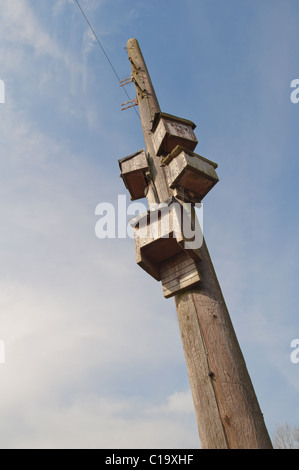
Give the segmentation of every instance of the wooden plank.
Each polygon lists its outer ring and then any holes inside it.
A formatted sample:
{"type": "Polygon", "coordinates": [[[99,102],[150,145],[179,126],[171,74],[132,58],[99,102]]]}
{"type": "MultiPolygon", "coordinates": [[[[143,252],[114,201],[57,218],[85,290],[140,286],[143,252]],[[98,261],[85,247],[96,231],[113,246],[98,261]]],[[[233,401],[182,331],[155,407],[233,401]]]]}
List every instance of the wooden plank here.
{"type": "Polygon", "coordinates": [[[194,269],[194,262],[190,257],[190,262],[181,267],[177,265],[173,266],[168,266],[160,267],[161,277],[163,277],[163,278],[166,283],[168,279],[173,279],[171,278],[177,277],[178,274],[184,270],[184,272],[188,272],[190,270],[194,269]]]}
{"type": "Polygon", "coordinates": [[[174,283],[174,281],[176,282],[180,282],[187,279],[198,275],[198,271],[194,266],[190,266],[183,272],[185,273],[180,272],[166,278],[163,275],[160,270],[161,276],[161,278],[163,285],[170,285],[174,283]]]}
{"type": "Polygon", "coordinates": [[[167,290],[173,293],[178,293],[183,289],[187,287],[189,287],[199,282],[200,281],[200,277],[198,273],[191,272],[193,273],[183,278],[178,278],[171,281],[166,284],[165,285],[162,279],[162,286],[164,290],[167,290]]]}
{"type": "Polygon", "coordinates": [[[174,273],[167,272],[170,273],[166,276],[164,276],[164,271],[160,270],[162,282],[165,283],[171,282],[175,279],[182,279],[187,277],[188,276],[192,275],[192,273],[197,273],[199,272],[197,267],[195,263],[193,261],[193,264],[186,266],[185,267],[178,270],[174,273]]]}
{"type": "Polygon", "coordinates": [[[196,264],[192,258],[185,252],[184,252],[164,262],[160,269],[163,293],[164,297],[168,298],[188,287],[195,285],[200,281],[200,277],[198,269],[196,264]]]}
{"type": "MultiPolygon", "coordinates": [[[[194,262],[192,258],[184,251],[183,251],[176,256],[168,260],[167,261],[165,264],[165,268],[169,268],[174,269],[180,265],[183,267],[188,265],[194,262]]],[[[164,266],[163,264],[161,267],[162,269],[164,266]]]]}
{"type": "Polygon", "coordinates": [[[199,284],[200,280],[197,276],[185,283],[182,282],[170,288],[166,287],[162,284],[163,290],[163,294],[165,298],[169,298],[174,296],[178,294],[191,287],[196,287],[197,284],[199,284]]]}
{"type": "Polygon", "coordinates": [[[182,273],[187,272],[191,271],[190,270],[194,269],[195,264],[192,258],[189,257],[189,258],[181,263],[177,262],[176,264],[169,265],[168,262],[164,262],[162,267],[160,267],[161,276],[167,283],[167,279],[176,277],[182,273]]]}

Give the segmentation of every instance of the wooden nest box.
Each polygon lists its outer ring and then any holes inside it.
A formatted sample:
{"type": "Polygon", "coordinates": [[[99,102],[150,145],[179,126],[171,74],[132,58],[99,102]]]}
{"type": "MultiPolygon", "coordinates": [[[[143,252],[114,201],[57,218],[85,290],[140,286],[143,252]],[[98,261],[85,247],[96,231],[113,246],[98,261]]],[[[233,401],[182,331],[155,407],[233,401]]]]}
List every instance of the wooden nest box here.
{"type": "Polygon", "coordinates": [[[194,229],[194,221],[198,224],[197,219],[180,204],[177,202],[169,205],[165,203],[161,204],[154,210],[150,210],[132,219],[131,224],[134,228],[135,248],[137,264],[141,267],[149,274],[157,280],[162,282],[163,293],[165,298],[171,297],[185,289],[200,282],[200,276],[197,263],[201,260],[199,250],[202,240],[194,240],[194,233],[202,233],[200,227],[196,227],[196,232],[192,230],[191,225],[194,229]],[[185,229],[189,222],[191,231],[186,236],[185,229]],[[184,222],[182,218],[185,217],[184,222]]]}
{"type": "Polygon", "coordinates": [[[157,155],[166,155],[172,151],[177,145],[181,145],[190,150],[193,151],[197,145],[198,141],[193,131],[195,129],[196,125],[191,121],[168,114],[164,113],[156,113],[153,123],[152,131],[154,144],[157,155]]]}
{"type": "Polygon", "coordinates": [[[130,194],[131,200],[139,199],[145,197],[145,190],[147,186],[147,180],[146,173],[149,169],[148,164],[146,153],[144,149],[143,149],[136,153],[119,160],[119,164],[121,171],[121,176],[124,182],[124,183],[130,194]]]}
{"type": "Polygon", "coordinates": [[[186,202],[190,202],[195,203],[200,202],[219,180],[215,170],[218,166],[217,164],[181,146],[176,146],[170,154],[162,160],[162,163],[168,167],[168,184],[174,191],[174,196],[186,202]]]}

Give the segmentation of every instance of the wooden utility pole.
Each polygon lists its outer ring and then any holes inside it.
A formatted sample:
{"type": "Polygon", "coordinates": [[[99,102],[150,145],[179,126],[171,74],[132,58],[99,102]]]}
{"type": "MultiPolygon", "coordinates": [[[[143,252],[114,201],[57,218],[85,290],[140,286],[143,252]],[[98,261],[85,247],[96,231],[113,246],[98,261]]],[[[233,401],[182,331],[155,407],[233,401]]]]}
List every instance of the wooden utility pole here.
{"type": "MultiPolygon", "coordinates": [[[[188,371],[202,449],[271,449],[272,446],[248,371],[214,270],[205,241],[200,248],[201,260],[196,262],[200,275],[200,282],[183,289],[174,295],[183,345],[188,371]]],[[[135,84],[140,116],[146,147],[148,166],[146,188],[145,194],[149,203],[163,203],[173,196],[174,192],[169,185],[169,170],[166,165],[161,164],[162,160],[161,155],[157,155],[157,146],[154,139],[153,125],[161,113],[159,105],[145,62],[136,39],[131,39],[126,43],[132,70],[132,79],[135,84]]]]}

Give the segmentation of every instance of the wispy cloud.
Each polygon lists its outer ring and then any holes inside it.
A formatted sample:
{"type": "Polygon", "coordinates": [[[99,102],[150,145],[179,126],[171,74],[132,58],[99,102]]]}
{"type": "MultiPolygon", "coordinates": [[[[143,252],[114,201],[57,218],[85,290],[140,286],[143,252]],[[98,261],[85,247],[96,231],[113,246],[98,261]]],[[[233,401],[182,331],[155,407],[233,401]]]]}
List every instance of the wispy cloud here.
{"type": "MultiPolygon", "coordinates": [[[[1,78],[5,79],[7,100],[1,107],[0,212],[0,339],[5,342],[6,364],[1,366],[1,447],[135,447],[196,447],[199,443],[187,373],[173,300],[163,301],[161,286],[135,265],[133,240],[98,240],[95,235],[95,208],[99,202],[115,200],[118,192],[124,192],[116,160],[134,151],[141,130],[132,126],[129,115],[124,117],[103,65],[94,61],[95,41],[74,1],[37,2],[26,0],[1,0],[0,52],[2,59],[1,78]]],[[[241,81],[235,95],[238,79],[227,78],[220,99],[215,90],[220,89],[217,65],[211,63],[210,53],[221,48],[216,36],[202,67],[215,76],[207,108],[207,122],[212,123],[207,139],[211,154],[220,157],[219,173],[221,180],[205,207],[205,230],[212,257],[237,330],[251,365],[250,372],[259,379],[260,370],[275,370],[275,380],[258,381],[275,395],[279,379],[298,395],[298,383],[294,373],[296,366],[289,361],[289,343],[295,336],[297,264],[298,253],[296,230],[286,235],[289,226],[280,222],[282,204],[272,192],[271,177],[284,183],[286,173],[280,173],[284,166],[288,112],[281,95],[285,76],[283,70],[267,83],[268,72],[275,73],[276,50],[285,55],[289,44],[294,42],[294,20],[284,17],[292,31],[281,45],[274,20],[280,11],[274,11],[271,24],[263,29],[263,50],[252,34],[252,56],[248,55],[238,76],[241,81]],[[248,89],[242,81],[250,70],[256,79],[248,96],[242,95],[248,89]],[[268,89],[273,99],[262,99],[268,89]]],[[[90,15],[99,35],[121,43],[124,34],[139,31],[150,52],[153,40],[147,30],[149,18],[157,20],[153,5],[136,3],[130,8],[120,5],[112,20],[107,21],[110,2],[82,1],[82,5],[90,15]],[[145,11],[143,27],[135,19],[145,11]]],[[[178,79],[176,93],[183,85],[177,76],[180,66],[170,73],[163,53],[154,57],[168,82],[178,79]]],[[[197,21],[223,28],[214,22],[215,12],[205,2],[210,23],[200,14],[197,21]]],[[[200,76],[196,55],[187,42],[193,74],[200,76]]],[[[187,106],[198,106],[196,100],[184,82],[187,106]]],[[[163,18],[178,20],[174,10],[163,10],[163,18]]],[[[194,42],[201,31],[194,17],[194,42]]],[[[284,56],[284,68],[290,67],[291,59],[284,56]]],[[[194,2],[191,9],[198,8],[202,11],[202,2],[194,2]]],[[[275,413],[268,407],[267,418],[275,413]]],[[[234,64],[236,71],[240,65],[237,58],[234,64]]]]}

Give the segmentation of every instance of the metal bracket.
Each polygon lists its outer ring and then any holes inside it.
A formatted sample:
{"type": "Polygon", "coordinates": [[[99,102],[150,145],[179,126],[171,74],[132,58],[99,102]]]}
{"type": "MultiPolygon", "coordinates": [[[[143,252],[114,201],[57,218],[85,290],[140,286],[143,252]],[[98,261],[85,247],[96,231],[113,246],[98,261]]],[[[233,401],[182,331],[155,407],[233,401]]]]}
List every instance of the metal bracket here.
{"type": "Polygon", "coordinates": [[[121,106],[130,105],[128,106],[127,106],[121,109],[121,111],[131,108],[138,105],[138,103],[137,98],[134,99],[121,104],[121,106]],[[131,104],[132,103],[134,104],[131,104]]]}
{"type": "Polygon", "coordinates": [[[118,86],[122,87],[128,85],[133,82],[139,89],[142,93],[143,94],[147,94],[147,90],[141,88],[141,87],[135,78],[131,75],[131,76],[119,82],[121,84],[118,86]]]}
{"type": "Polygon", "coordinates": [[[118,86],[122,87],[129,84],[133,81],[133,79],[132,74],[131,76],[125,79],[120,81],[120,85],[118,86]]]}

